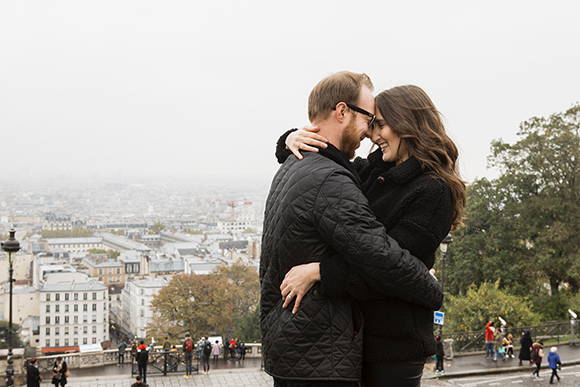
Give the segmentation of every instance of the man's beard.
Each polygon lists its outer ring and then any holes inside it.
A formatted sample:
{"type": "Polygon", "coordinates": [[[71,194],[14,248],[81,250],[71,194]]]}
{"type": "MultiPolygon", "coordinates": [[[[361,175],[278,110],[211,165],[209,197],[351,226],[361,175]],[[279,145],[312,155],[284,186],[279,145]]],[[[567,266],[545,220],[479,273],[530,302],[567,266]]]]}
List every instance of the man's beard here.
{"type": "Polygon", "coordinates": [[[354,158],[356,150],[360,144],[360,139],[357,135],[357,132],[354,119],[352,119],[348,126],[347,126],[343,132],[341,140],[341,148],[340,148],[343,152],[347,156],[349,160],[354,158]]]}

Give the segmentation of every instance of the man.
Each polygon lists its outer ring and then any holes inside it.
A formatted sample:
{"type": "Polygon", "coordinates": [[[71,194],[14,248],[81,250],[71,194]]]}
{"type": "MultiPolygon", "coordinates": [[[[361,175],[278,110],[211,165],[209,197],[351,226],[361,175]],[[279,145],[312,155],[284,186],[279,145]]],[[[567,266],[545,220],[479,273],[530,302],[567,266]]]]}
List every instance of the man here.
{"type": "Polygon", "coordinates": [[[210,358],[212,350],[212,346],[211,343],[208,339],[208,337],[204,337],[200,358],[203,365],[204,374],[208,375],[210,368],[210,358]]]}
{"type": "Polygon", "coordinates": [[[165,337],[164,343],[163,346],[163,351],[166,352],[170,351],[171,347],[171,342],[170,342],[168,337],[165,337]]]}
{"type": "Polygon", "coordinates": [[[136,357],[138,368],[138,372],[139,376],[143,378],[143,383],[146,383],[147,368],[149,352],[149,347],[141,339],[140,344],[137,348],[137,352],[136,357]]]}
{"type": "Polygon", "coordinates": [[[183,378],[192,378],[192,364],[194,349],[194,343],[189,333],[186,333],[185,338],[183,342],[183,348],[186,373],[183,378]]]}
{"type": "Polygon", "coordinates": [[[367,75],[343,72],[326,77],[311,92],[309,100],[309,119],[320,128],[319,134],[329,139],[328,148],[305,154],[302,162],[290,156],[280,168],[273,180],[266,206],[260,267],[261,293],[261,320],[263,353],[265,370],[274,377],[274,386],[357,386],[361,371],[362,343],[360,313],[348,298],[327,299],[317,285],[300,300],[300,308],[294,316],[291,308],[283,308],[280,287],[285,275],[293,266],[320,261],[323,256],[338,256],[332,252],[341,252],[336,265],[347,264],[364,278],[370,288],[386,297],[395,297],[436,311],[442,303],[442,289],[421,262],[399,247],[373,215],[359,186],[359,179],[349,162],[374,120],[374,101],[371,82],[367,75]]]}
{"type": "Polygon", "coordinates": [[[40,383],[42,380],[39,371],[37,367],[37,360],[36,358],[32,358],[29,362],[26,368],[27,374],[27,387],[40,387],[40,383]]]}
{"type": "Polygon", "coordinates": [[[141,376],[137,376],[136,378],[136,382],[131,385],[131,387],[147,387],[147,383],[146,385],[141,376]]]}
{"type": "Polygon", "coordinates": [[[124,364],[124,357],[126,352],[127,346],[127,344],[123,341],[119,344],[118,349],[118,365],[120,365],[124,364]]]}

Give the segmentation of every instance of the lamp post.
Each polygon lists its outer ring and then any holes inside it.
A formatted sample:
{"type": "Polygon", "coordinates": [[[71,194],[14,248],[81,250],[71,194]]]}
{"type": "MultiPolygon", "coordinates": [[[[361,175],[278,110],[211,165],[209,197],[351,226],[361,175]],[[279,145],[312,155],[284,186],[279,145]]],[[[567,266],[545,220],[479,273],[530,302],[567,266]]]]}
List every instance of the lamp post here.
{"type": "Polygon", "coordinates": [[[6,376],[5,378],[7,387],[14,387],[14,373],[13,358],[12,337],[13,333],[12,328],[12,309],[13,287],[13,270],[12,253],[15,253],[20,250],[20,244],[15,238],[15,230],[11,229],[9,232],[9,238],[7,241],[1,242],[1,246],[2,250],[8,253],[9,261],[9,314],[8,337],[8,350],[7,359],[6,376]]]}
{"type": "MultiPolygon", "coordinates": [[[[444,294],[445,288],[446,263],[446,259],[449,243],[450,245],[453,241],[451,234],[448,234],[443,240],[440,245],[440,249],[442,253],[441,260],[442,258],[441,267],[441,283],[442,291],[444,294]]],[[[439,335],[442,335],[443,325],[439,325],[439,335]]],[[[440,309],[444,310],[444,303],[440,309]]]]}

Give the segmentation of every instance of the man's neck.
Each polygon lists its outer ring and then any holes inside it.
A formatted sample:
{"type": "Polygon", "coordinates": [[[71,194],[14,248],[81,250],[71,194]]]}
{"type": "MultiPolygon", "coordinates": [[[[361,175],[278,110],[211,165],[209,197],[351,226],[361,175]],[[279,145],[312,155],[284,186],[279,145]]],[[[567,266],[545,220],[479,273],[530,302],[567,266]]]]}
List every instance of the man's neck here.
{"type": "Polygon", "coordinates": [[[325,122],[322,122],[313,124],[320,128],[318,134],[326,138],[329,142],[329,143],[333,145],[338,149],[343,152],[342,148],[341,143],[342,138],[341,133],[338,129],[329,124],[325,122]]]}

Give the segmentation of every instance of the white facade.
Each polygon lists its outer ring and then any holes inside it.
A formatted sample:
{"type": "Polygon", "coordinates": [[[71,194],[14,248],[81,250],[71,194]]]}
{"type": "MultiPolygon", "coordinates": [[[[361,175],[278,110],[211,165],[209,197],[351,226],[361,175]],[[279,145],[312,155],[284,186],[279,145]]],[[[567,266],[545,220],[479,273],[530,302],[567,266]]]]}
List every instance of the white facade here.
{"type": "Polygon", "coordinates": [[[244,231],[250,228],[255,228],[255,222],[247,220],[236,220],[232,221],[218,222],[217,224],[217,228],[220,232],[225,233],[239,233],[244,231]]]}
{"type": "Polygon", "coordinates": [[[146,331],[147,325],[153,320],[153,312],[150,304],[152,300],[159,292],[161,288],[167,285],[167,281],[163,278],[157,278],[153,279],[148,279],[131,281],[127,281],[123,290],[121,297],[122,308],[121,315],[122,319],[121,323],[124,324],[124,328],[136,336],[141,338],[146,336],[146,331]]]}
{"type": "Polygon", "coordinates": [[[50,250],[59,249],[71,252],[87,252],[92,249],[104,249],[102,237],[80,237],[78,238],[47,238],[46,241],[50,250]]]}
{"type": "MultiPolygon", "coordinates": [[[[22,326],[23,321],[30,317],[38,316],[39,310],[39,293],[36,288],[27,286],[15,286],[13,289],[12,309],[13,315],[13,322],[22,326]]],[[[0,296],[0,320],[5,320],[6,322],[9,318],[9,285],[7,284],[3,287],[3,292],[0,296]]]]}
{"type": "Polygon", "coordinates": [[[40,339],[39,346],[43,348],[76,346],[86,344],[97,344],[109,340],[108,289],[99,281],[90,280],[84,273],[59,273],[47,276],[46,282],[40,289],[40,330],[39,335],[40,339]]]}

